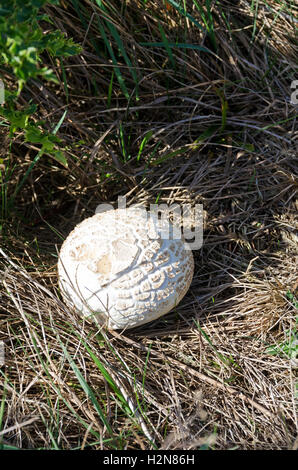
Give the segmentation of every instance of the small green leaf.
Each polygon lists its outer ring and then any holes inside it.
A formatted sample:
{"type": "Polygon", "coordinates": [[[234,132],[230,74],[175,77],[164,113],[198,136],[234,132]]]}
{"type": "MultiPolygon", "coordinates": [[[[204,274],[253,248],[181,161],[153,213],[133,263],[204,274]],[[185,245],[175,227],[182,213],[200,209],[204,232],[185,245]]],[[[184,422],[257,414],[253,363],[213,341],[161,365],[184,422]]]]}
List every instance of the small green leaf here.
{"type": "Polygon", "coordinates": [[[63,166],[68,167],[68,162],[63,152],[59,150],[55,150],[51,155],[55,160],[63,165],[63,166]]]}

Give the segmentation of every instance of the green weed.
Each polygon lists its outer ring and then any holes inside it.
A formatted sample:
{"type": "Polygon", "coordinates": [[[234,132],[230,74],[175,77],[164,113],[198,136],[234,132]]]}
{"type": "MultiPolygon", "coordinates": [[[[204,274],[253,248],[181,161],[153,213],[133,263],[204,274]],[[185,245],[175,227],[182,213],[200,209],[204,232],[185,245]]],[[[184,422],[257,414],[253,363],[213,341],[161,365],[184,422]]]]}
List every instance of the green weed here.
{"type": "MultiPolygon", "coordinates": [[[[81,48],[59,30],[51,31],[44,34],[39,22],[52,22],[47,15],[41,13],[40,9],[48,4],[59,5],[59,0],[40,0],[36,1],[26,0],[13,0],[9,2],[5,0],[0,0],[0,61],[3,76],[7,73],[12,74],[16,87],[15,91],[5,90],[5,103],[0,109],[0,114],[9,125],[9,138],[13,138],[17,131],[22,131],[25,142],[39,145],[40,149],[37,155],[30,165],[23,179],[16,189],[14,197],[21,189],[33,167],[43,154],[47,154],[66,167],[67,161],[61,149],[62,141],[55,135],[65,117],[65,113],[53,131],[46,130],[44,122],[36,120],[37,105],[33,103],[26,107],[20,106],[19,98],[24,87],[31,79],[51,81],[59,83],[54,71],[47,66],[43,65],[42,55],[46,52],[54,59],[71,56],[80,52],[81,48]]],[[[64,76],[64,87],[67,88],[66,81],[64,76]]]]}

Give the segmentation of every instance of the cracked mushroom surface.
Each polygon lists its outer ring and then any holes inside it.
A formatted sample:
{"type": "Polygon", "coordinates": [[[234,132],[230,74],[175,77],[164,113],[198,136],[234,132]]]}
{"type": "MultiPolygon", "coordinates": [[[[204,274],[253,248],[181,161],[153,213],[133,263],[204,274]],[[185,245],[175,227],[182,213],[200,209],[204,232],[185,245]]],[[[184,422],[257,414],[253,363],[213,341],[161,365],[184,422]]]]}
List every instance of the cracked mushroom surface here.
{"type": "Polygon", "coordinates": [[[97,214],[78,224],[65,240],[59,253],[58,268],[59,285],[65,302],[87,316],[96,315],[98,321],[110,329],[129,329],[150,322],[167,313],[179,303],[186,293],[192,280],[194,268],[193,255],[183,238],[175,239],[171,236],[173,225],[169,222],[159,219],[156,215],[137,208],[111,210],[97,214]]]}

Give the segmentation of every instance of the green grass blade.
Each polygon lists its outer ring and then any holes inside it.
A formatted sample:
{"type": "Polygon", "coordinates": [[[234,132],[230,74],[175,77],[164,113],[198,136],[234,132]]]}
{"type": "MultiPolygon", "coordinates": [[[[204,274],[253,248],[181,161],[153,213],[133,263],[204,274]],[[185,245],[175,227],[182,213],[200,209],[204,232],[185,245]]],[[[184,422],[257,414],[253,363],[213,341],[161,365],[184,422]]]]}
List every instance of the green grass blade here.
{"type": "Polygon", "coordinates": [[[216,133],[216,131],[220,129],[220,126],[218,125],[211,125],[201,134],[199,136],[194,142],[194,146],[191,148],[194,150],[196,150],[206,139],[210,137],[216,133]]]}
{"type": "MultiPolygon", "coordinates": [[[[198,50],[204,52],[211,53],[211,51],[207,48],[206,47],[193,44],[183,43],[172,43],[168,42],[168,47],[171,48],[189,49],[198,50]]],[[[164,42],[143,42],[139,43],[139,45],[147,47],[161,47],[159,48],[166,47],[166,46],[164,42]]]]}
{"type": "Polygon", "coordinates": [[[123,78],[119,67],[113,50],[107,37],[104,28],[100,19],[99,17],[98,19],[98,25],[101,36],[104,41],[111,58],[114,66],[114,70],[121,89],[124,95],[128,100],[129,98],[129,94],[128,92],[123,78]]]}
{"type": "Polygon", "coordinates": [[[110,108],[111,106],[111,101],[113,88],[113,84],[115,72],[113,70],[112,72],[111,79],[109,84],[108,91],[107,104],[107,108],[110,108]]]}
{"type": "Polygon", "coordinates": [[[52,444],[52,449],[57,450],[59,450],[59,447],[53,434],[52,431],[49,426],[47,422],[44,418],[42,414],[40,414],[41,418],[42,421],[45,427],[48,434],[49,434],[50,440],[52,444]]]}
{"type": "Polygon", "coordinates": [[[112,438],[113,436],[113,430],[111,426],[107,420],[97,400],[93,391],[89,386],[72,358],[63,344],[61,344],[64,353],[80,384],[87,397],[90,399],[100,418],[109,433],[112,438]]]}
{"type": "Polygon", "coordinates": [[[3,390],[4,388],[1,401],[0,410],[0,432],[2,429],[2,425],[4,413],[5,406],[6,392],[6,385],[5,387],[7,380],[5,376],[5,380],[3,390]]]}
{"type": "Polygon", "coordinates": [[[176,64],[173,56],[170,44],[167,38],[164,30],[159,21],[158,23],[158,27],[163,41],[164,47],[165,47],[169,57],[169,59],[174,69],[175,67],[176,69],[176,64]]]}
{"type": "Polygon", "coordinates": [[[225,130],[227,118],[228,104],[227,100],[223,99],[222,102],[222,108],[221,106],[222,112],[222,122],[221,131],[225,130]]]}
{"type": "Polygon", "coordinates": [[[35,157],[29,166],[29,167],[26,172],[21,181],[17,186],[11,198],[11,199],[12,204],[14,200],[18,193],[25,183],[31,172],[33,168],[42,156],[44,152],[42,151],[44,150],[40,150],[35,157]]]}
{"type": "Polygon", "coordinates": [[[151,161],[151,165],[157,165],[177,156],[185,153],[190,150],[190,147],[188,145],[187,147],[183,147],[167,154],[160,158],[152,162],[151,161]]]}
{"type": "Polygon", "coordinates": [[[20,450],[19,448],[12,445],[6,444],[1,444],[0,442],[0,450],[20,450]]]}
{"type": "Polygon", "coordinates": [[[59,121],[56,125],[52,132],[52,134],[54,134],[55,135],[58,131],[62,124],[66,116],[67,112],[67,110],[65,110],[62,116],[59,121]]]}
{"type": "Polygon", "coordinates": [[[227,119],[228,106],[228,102],[226,99],[223,91],[221,90],[216,88],[215,91],[217,95],[220,99],[221,103],[221,109],[222,113],[221,120],[221,131],[225,130],[227,119]]]}
{"type": "Polygon", "coordinates": [[[137,157],[137,161],[139,161],[141,157],[142,152],[146,144],[153,134],[153,132],[152,130],[147,132],[140,145],[137,157]]]}
{"type": "Polygon", "coordinates": [[[137,86],[139,81],[135,70],[135,67],[133,67],[132,63],[126,51],[122,41],[118,32],[114,25],[107,19],[105,17],[105,21],[112,35],[115,40],[119,50],[125,61],[129,69],[132,76],[137,90],[137,86]]]}
{"type": "MultiPolygon", "coordinates": [[[[44,360],[40,353],[40,350],[37,344],[37,341],[34,335],[37,335],[35,331],[31,336],[31,341],[39,361],[42,367],[50,381],[52,387],[55,391],[58,397],[60,397],[63,402],[67,407],[78,422],[95,437],[100,440],[100,434],[91,428],[90,427],[89,423],[85,422],[76,412],[73,407],[65,398],[61,393],[58,387],[53,383],[52,377],[44,360]]],[[[32,363],[30,365],[32,369],[38,374],[39,372],[35,369],[32,363]]],[[[61,345],[61,341],[59,339],[60,343],[61,345]]],[[[22,349],[22,345],[20,344],[20,345],[22,349]]],[[[13,335],[16,336],[16,333],[13,335]]],[[[25,350],[24,353],[25,355],[25,350]]]]}
{"type": "Polygon", "coordinates": [[[203,31],[206,32],[204,28],[197,22],[193,16],[186,12],[186,10],[181,7],[176,1],[172,0],[167,0],[168,3],[172,5],[174,9],[175,9],[183,16],[187,18],[196,26],[203,31]]]}
{"type": "Polygon", "coordinates": [[[69,93],[67,83],[66,73],[64,65],[63,60],[64,59],[60,58],[60,62],[62,74],[64,89],[66,100],[67,103],[69,103],[69,93]]]}
{"type": "Polygon", "coordinates": [[[92,351],[86,343],[86,342],[81,339],[81,341],[85,348],[88,352],[93,361],[102,374],[106,381],[109,385],[123,406],[125,410],[125,412],[131,414],[131,412],[126,400],[125,399],[123,395],[106,369],[100,360],[92,351]]]}
{"type": "Polygon", "coordinates": [[[193,2],[200,14],[207,30],[207,33],[210,40],[215,51],[217,50],[217,44],[215,35],[214,30],[214,24],[212,15],[211,11],[211,7],[210,0],[206,0],[206,7],[207,11],[206,15],[203,8],[201,5],[200,6],[196,0],[193,0],[193,2]]]}

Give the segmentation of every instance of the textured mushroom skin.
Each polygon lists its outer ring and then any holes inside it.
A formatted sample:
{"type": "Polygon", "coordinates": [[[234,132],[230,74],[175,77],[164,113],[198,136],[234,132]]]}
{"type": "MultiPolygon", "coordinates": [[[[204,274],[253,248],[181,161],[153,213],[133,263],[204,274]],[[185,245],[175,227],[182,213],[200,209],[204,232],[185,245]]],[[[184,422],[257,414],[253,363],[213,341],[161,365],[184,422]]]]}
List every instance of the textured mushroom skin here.
{"type": "Polygon", "coordinates": [[[60,251],[58,263],[58,273],[60,289],[67,304],[74,306],[85,316],[96,315],[99,322],[111,329],[132,328],[151,321],[167,313],[178,304],[187,292],[193,276],[194,264],[192,252],[186,248],[186,242],[182,239],[161,239],[160,232],[164,223],[155,216],[134,208],[103,212],[93,216],[78,224],[65,240],[60,251]]]}

